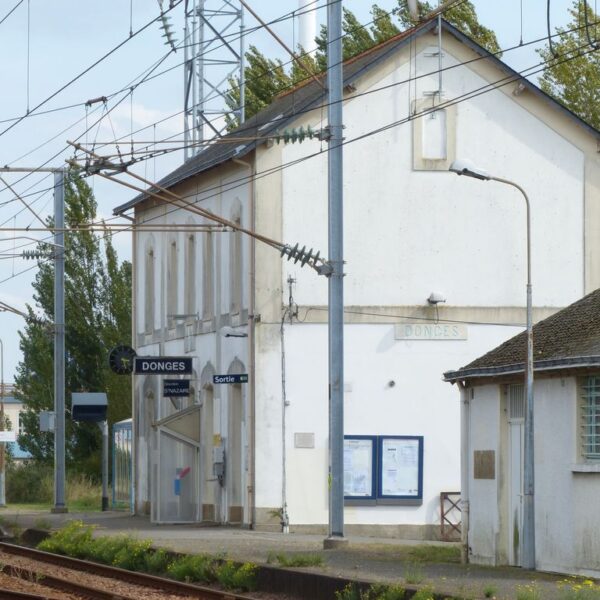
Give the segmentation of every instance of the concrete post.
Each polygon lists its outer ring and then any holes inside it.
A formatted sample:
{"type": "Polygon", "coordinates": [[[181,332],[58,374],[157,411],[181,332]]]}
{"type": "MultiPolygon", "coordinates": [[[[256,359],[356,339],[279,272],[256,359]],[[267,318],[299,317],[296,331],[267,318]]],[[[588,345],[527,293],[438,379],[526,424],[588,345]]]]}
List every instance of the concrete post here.
{"type": "Polygon", "coordinates": [[[328,124],[330,133],[328,159],[328,195],[329,203],[328,234],[329,240],[328,249],[331,272],[329,276],[329,430],[330,460],[329,527],[329,536],[325,541],[325,548],[344,541],[344,498],[343,479],[344,417],[343,394],[344,372],[344,346],[343,337],[344,315],[343,280],[343,144],[342,111],[343,74],[342,61],[342,0],[334,0],[328,4],[327,12],[328,124]]]}
{"type": "Polygon", "coordinates": [[[65,360],[64,289],[64,263],[65,259],[64,236],[64,185],[65,171],[58,168],[54,173],[54,224],[55,228],[54,239],[54,262],[55,266],[54,293],[55,330],[54,337],[54,405],[56,424],[54,445],[55,455],[55,479],[54,483],[55,503],[52,512],[59,513],[67,512],[65,497],[65,360]]]}

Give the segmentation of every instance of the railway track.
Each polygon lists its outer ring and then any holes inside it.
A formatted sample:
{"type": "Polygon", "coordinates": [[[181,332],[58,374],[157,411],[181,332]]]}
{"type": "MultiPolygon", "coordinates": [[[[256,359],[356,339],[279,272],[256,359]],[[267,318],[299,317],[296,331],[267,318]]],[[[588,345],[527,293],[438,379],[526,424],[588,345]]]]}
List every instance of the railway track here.
{"type": "MultiPolygon", "coordinates": [[[[97,563],[62,556],[4,542],[0,542],[0,552],[45,564],[106,578],[163,593],[185,598],[194,598],[198,600],[252,600],[251,597],[194,585],[154,576],[130,571],[97,563]]],[[[0,569],[3,573],[65,593],[71,594],[75,597],[93,600],[139,600],[141,592],[131,595],[88,585],[74,580],[39,572],[34,568],[27,568],[6,564],[0,569]]],[[[8,600],[21,598],[36,599],[41,598],[45,600],[56,596],[38,595],[0,589],[0,597],[8,600]]]]}

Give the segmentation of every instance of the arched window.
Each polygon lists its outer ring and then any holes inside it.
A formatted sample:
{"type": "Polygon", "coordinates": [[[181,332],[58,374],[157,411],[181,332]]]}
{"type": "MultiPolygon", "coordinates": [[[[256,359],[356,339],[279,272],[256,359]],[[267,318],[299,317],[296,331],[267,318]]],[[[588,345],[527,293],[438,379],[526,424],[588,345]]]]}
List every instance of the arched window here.
{"type": "Polygon", "coordinates": [[[144,331],[148,333],[152,333],[154,329],[155,301],[155,268],[154,251],[152,247],[148,247],[145,253],[144,280],[144,331]]]}
{"type": "Polygon", "coordinates": [[[186,239],[185,271],[184,286],[184,312],[189,315],[196,313],[196,259],[195,234],[189,234],[186,239]]]}
{"type": "MultiPolygon", "coordinates": [[[[243,269],[242,242],[242,233],[236,229],[230,235],[230,313],[235,314],[240,313],[242,309],[243,269]]],[[[232,220],[237,226],[241,226],[241,205],[238,199],[232,215],[232,220]]]]}
{"type": "Polygon", "coordinates": [[[214,314],[214,289],[213,285],[214,271],[214,263],[213,234],[208,230],[203,236],[202,290],[202,319],[207,320],[212,318],[214,314]]]}
{"type": "Polygon", "coordinates": [[[167,307],[168,323],[169,327],[173,327],[175,323],[173,316],[178,312],[177,302],[178,298],[178,277],[177,242],[173,240],[169,243],[168,250],[167,277],[167,307]]]}

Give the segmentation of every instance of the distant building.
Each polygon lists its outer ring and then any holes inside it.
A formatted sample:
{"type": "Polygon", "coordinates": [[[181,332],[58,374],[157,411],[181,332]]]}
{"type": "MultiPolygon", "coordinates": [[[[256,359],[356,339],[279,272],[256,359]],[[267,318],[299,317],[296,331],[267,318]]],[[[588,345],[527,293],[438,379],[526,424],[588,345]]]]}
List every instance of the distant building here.
{"type": "MultiPolygon", "coordinates": [[[[534,326],[534,448],[536,569],[600,577],[600,516],[596,509],[600,495],[600,289],[534,326]]],[[[469,506],[469,528],[464,533],[471,563],[494,565],[521,565],[523,434],[526,397],[523,388],[526,336],[522,333],[460,369],[445,373],[446,380],[460,385],[463,415],[462,448],[466,470],[463,474],[463,499],[469,506]]]]}
{"type": "MultiPolygon", "coordinates": [[[[8,395],[4,397],[4,408],[5,414],[10,421],[11,427],[11,431],[15,431],[18,437],[23,431],[20,416],[23,409],[23,403],[12,395],[8,395]]],[[[11,442],[7,444],[13,458],[17,462],[22,462],[31,458],[31,454],[21,448],[21,446],[16,442],[11,442]]],[[[9,389],[6,391],[10,393],[9,389]]]]}
{"type": "MultiPolygon", "coordinates": [[[[541,320],[600,285],[600,188],[599,133],[449,24],[443,23],[441,103],[436,22],[428,22],[345,63],[345,332],[346,532],[428,539],[440,536],[440,493],[460,489],[460,411],[455,392],[439,376],[448,364],[465,364],[520,331],[525,321],[525,208],[521,195],[505,186],[456,177],[447,171],[455,157],[465,157],[520,183],[531,193],[533,225],[534,321],[541,320]]],[[[261,529],[326,532],[328,519],[328,425],[327,278],[280,256],[278,251],[243,234],[216,227],[200,232],[191,227],[215,224],[167,197],[144,193],[114,210],[118,215],[132,211],[138,229],[134,232],[134,345],[139,356],[189,356],[193,362],[192,375],[135,375],[133,422],[135,511],[149,513],[154,522],[236,523],[261,529]],[[190,393],[180,398],[164,391],[164,379],[190,379],[190,393]],[[227,382],[214,376],[248,374],[248,382],[227,382]]],[[[159,183],[189,202],[275,240],[327,252],[327,142],[314,139],[294,144],[278,144],[272,139],[286,128],[326,128],[326,92],[313,80],[282,95],[242,127],[181,165],[159,183]]]]}

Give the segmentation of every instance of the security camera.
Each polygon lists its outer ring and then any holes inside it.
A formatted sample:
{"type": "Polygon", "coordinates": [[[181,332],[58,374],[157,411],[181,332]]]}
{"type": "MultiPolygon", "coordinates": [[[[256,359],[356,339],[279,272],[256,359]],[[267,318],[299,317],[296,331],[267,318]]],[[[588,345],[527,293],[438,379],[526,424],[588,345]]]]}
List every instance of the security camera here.
{"type": "Polygon", "coordinates": [[[439,303],[443,303],[447,302],[445,297],[442,293],[438,292],[432,292],[428,298],[427,300],[429,304],[433,305],[437,305],[439,303]]]}

